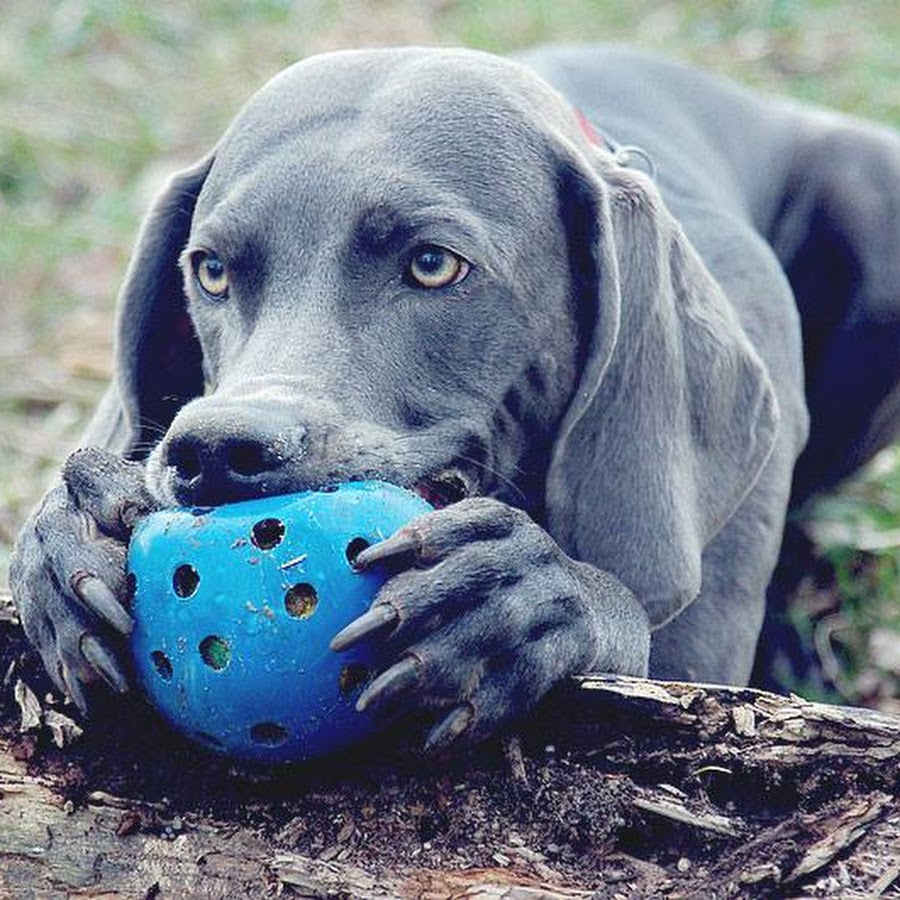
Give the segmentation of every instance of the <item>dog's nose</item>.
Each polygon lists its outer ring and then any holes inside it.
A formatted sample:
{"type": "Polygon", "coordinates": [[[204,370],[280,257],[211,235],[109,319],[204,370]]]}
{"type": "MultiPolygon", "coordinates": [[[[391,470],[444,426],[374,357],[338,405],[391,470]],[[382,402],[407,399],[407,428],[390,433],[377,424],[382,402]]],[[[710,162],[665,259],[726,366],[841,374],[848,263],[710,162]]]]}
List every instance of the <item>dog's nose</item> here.
{"type": "Polygon", "coordinates": [[[166,468],[172,492],[179,502],[186,504],[217,504],[281,492],[286,458],[301,454],[305,430],[294,423],[285,423],[276,411],[269,414],[226,406],[206,404],[182,414],[173,426],[162,450],[162,460],[166,468]]]}
{"type": "Polygon", "coordinates": [[[189,432],[173,437],[167,446],[166,461],[170,469],[174,493],[180,498],[190,498],[192,502],[223,502],[265,493],[266,481],[281,467],[281,461],[265,444],[262,439],[250,436],[234,437],[205,436],[197,432],[189,432]]]}

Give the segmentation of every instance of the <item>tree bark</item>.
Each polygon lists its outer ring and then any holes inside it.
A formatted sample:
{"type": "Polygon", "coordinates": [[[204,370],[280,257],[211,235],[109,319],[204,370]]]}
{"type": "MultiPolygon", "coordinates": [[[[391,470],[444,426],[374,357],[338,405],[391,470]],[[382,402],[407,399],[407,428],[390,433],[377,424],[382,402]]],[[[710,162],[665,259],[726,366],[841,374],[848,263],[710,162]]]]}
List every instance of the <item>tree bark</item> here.
{"type": "MultiPolygon", "coordinates": [[[[308,854],[292,851],[283,831],[275,835],[257,826],[189,811],[172,817],[163,801],[113,796],[99,782],[87,785],[81,802],[72,802],[65,767],[44,768],[39,755],[26,762],[16,739],[0,738],[0,896],[48,898],[180,897],[227,898],[274,896],[386,898],[578,898],[598,895],[692,897],[782,895],[858,890],[873,898],[894,891],[900,878],[900,804],[896,795],[900,758],[900,719],[861,709],[835,707],[744,689],[589,675],[549,712],[556,751],[538,765],[529,749],[512,767],[526,797],[531,790],[536,804],[546,802],[536,784],[549,767],[604,759],[594,778],[621,780],[629,812],[605,848],[593,846],[581,874],[560,874],[542,853],[498,839],[493,866],[462,868],[423,865],[401,857],[391,867],[366,867],[351,852],[308,854]],[[797,797],[776,809],[748,814],[747,789],[754,784],[786,785],[797,797]],[[626,836],[641,827],[645,835],[678,833],[677,854],[634,856],[626,836]]],[[[392,810],[374,810],[369,828],[376,834],[392,810]]],[[[305,799],[297,796],[293,813],[302,821],[305,799]]],[[[340,813],[342,799],[339,790],[332,802],[340,813]]]]}

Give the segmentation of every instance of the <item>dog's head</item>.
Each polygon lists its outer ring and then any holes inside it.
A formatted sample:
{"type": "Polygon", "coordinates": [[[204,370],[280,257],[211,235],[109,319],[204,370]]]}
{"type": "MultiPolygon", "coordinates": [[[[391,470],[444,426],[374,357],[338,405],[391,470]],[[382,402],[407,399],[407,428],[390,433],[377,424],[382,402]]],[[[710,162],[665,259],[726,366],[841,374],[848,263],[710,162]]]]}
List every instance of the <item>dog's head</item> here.
{"type": "Polygon", "coordinates": [[[209,157],[171,181],[146,221],[121,297],[117,377],[137,456],[159,438],[148,458],[149,487],[165,503],[208,504],[374,476],[413,487],[440,503],[483,492],[549,516],[572,549],[580,542],[572,522],[586,518],[575,506],[600,499],[610,534],[590,536],[595,555],[639,592],[641,575],[623,571],[622,544],[646,545],[651,572],[645,593],[670,595],[672,578],[696,593],[700,549],[751,486],[772,445],[775,414],[771,389],[739,326],[647,178],[622,168],[583,132],[570,105],[538,77],[516,63],[468,50],[349,51],[313,58],[285,70],[250,100],[209,157]],[[658,551],[659,534],[671,541],[671,554],[658,551]]]}
{"type": "MultiPolygon", "coordinates": [[[[561,221],[556,145],[546,113],[564,108],[551,89],[519,66],[477,52],[408,50],[340,53],[311,59],[284,71],[249,102],[208,159],[170,183],[145,229],[123,300],[120,376],[136,430],[167,432],[150,457],[151,488],[166,502],[208,503],[374,476],[417,487],[436,500],[474,492],[517,496],[539,486],[554,430],[574,384],[581,349],[568,238],[561,221]]],[[[567,128],[578,131],[569,111],[564,110],[567,128]]]]}

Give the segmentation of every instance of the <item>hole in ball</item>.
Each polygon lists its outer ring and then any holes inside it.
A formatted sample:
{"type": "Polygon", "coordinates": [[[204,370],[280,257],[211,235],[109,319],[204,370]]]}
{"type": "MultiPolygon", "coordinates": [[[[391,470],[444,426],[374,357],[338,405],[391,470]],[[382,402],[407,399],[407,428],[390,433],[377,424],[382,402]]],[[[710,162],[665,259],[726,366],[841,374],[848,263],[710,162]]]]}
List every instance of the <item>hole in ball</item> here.
{"type": "Polygon", "coordinates": [[[357,568],[357,556],[370,546],[370,542],[362,537],[354,537],[348,544],[345,551],[346,557],[352,568],[357,568]]]}
{"type": "Polygon", "coordinates": [[[230,661],[230,648],[227,642],[221,637],[214,635],[209,635],[200,642],[199,647],[199,652],[204,663],[209,667],[217,671],[221,671],[227,667],[230,661]]]}
{"type": "Polygon", "coordinates": [[[318,595],[313,585],[304,582],[296,584],[287,590],[284,600],[285,609],[290,617],[302,619],[309,618],[314,612],[318,603],[318,595]]]}
{"type": "Polygon", "coordinates": [[[268,518],[260,521],[253,525],[251,532],[251,540],[260,550],[269,550],[279,545],[283,539],[285,534],[285,525],[281,520],[274,518],[268,518]]]}
{"type": "Polygon", "coordinates": [[[168,656],[162,650],[156,650],[151,653],[151,660],[156,671],[163,680],[168,681],[173,677],[173,669],[172,664],[168,656]]]}
{"type": "Polygon", "coordinates": [[[189,564],[182,564],[177,567],[173,575],[173,587],[176,594],[182,598],[189,598],[195,594],[199,586],[200,580],[200,576],[197,570],[189,564]]]}
{"type": "Polygon", "coordinates": [[[339,677],[339,689],[342,695],[348,696],[354,693],[366,683],[369,677],[369,672],[366,666],[359,663],[350,663],[342,666],[339,677]]]}
{"type": "Polygon", "coordinates": [[[260,722],[253,725],[250,729],[250,737],[253,742],[261,745],[273,747],[283,744],[288,738],[288,733],[287,729],[278,723],[270,722],[260,722]]]}

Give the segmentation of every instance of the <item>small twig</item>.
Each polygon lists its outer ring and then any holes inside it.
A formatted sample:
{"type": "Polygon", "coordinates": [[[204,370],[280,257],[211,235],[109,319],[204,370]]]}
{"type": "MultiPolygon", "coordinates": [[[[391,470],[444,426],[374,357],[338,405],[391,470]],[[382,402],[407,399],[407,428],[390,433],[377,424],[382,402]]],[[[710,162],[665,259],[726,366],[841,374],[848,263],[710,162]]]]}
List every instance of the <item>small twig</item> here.
{"type": "Polygon", "coordinates": [[[877,900],[882,897],[887,890],[900,878],[900,863],[895,863],[884,872],[873,885],[869,893],[865,894],[865,900],[877,900]]]}
{"type": "Polygon", "coordinates": [[[816,625],[813,635],[814,645],[826,677],[832,681],[844,699],[849,701],[852,697],[852,693],[848,688],[846,681],[842,676],[842,670],[833,646],[833,639],[841,633],[849,630],[849,625],[842,613],[835,613],[824,618],[816,625]]]}
{"type": "Polygon", "coordinates": [[[855,843],[867,833],[870,826],[880,818],[893,799],[892,795],[876,792],[860,800],[834,817],[828,824],[827,832],[823,838],[807,848],[803,856],[784,880],[788,883],[796,881],[825,867],[839,854],[855,843]]]}
{"type": "Polygon", "coordinates": [[[711,813],[697,814],[673,800],[657,798],[637,797],[632,802],[635,807],[647,812],[694,827],[731,837],[740,835],[744,830],[740,821],[722,815],[711,813]]]}
{"type": "Polygon", "coordinates": [[[517,734],[512,734],[505,737],[502,742],[504,755],[513,778],[520,786],[527,787],[528,781],[521,741],[521,737],[517,734]]]}
{"type": "Polygon", "coordinates": [[[286,570],[294,567],[300,564],[306,560],[309,554],[304,553],[283,563],[279,567],[280,570],[286,570]]]}

